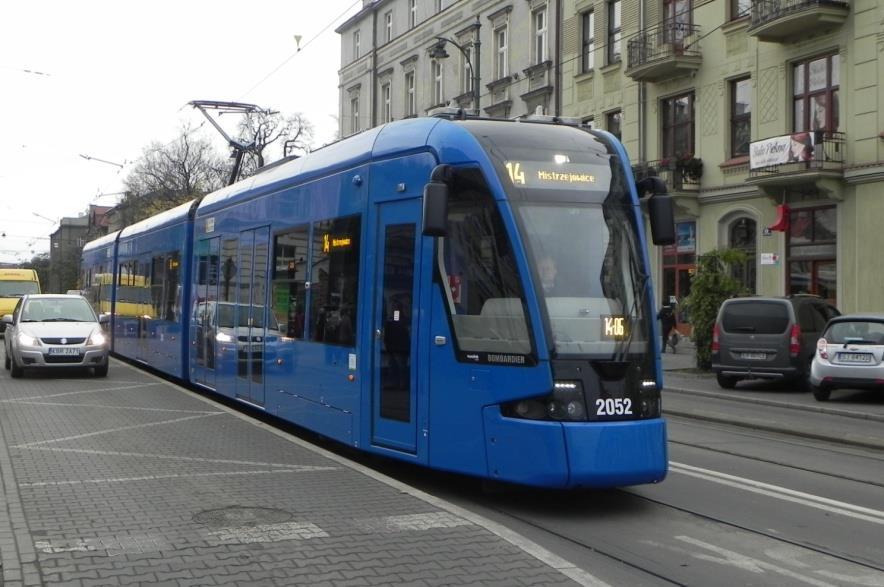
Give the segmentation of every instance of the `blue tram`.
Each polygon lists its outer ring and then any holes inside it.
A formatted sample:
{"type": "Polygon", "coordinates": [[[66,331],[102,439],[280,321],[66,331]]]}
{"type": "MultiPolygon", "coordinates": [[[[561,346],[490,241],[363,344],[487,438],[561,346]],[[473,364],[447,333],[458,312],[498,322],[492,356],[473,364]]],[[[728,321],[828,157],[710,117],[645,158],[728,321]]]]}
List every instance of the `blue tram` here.
{"type": "MultiPolygon", "coordinates": [[[[661,481],[667,472],[666,428],[660,405],[661,375],[642,215],[637,190],[624,149],[612,135],[567,124],[422,117],[378,127],[284,164],[130,227],[84,248],[83,279],[102,270],[102,249],[114,254],[114,351],[206,389],[246,403],[351,446],[438,469],[530,485],[555,487],[616,486],[661,481]],[[121,313],[122,291],[141,287],[148,307],[139,317],[131,306],[121,313]]],[[[651,227],[658,245],[674,240],[671,203],[659,181],[641,184],[658,192],[649,199],[651,227]]]]}

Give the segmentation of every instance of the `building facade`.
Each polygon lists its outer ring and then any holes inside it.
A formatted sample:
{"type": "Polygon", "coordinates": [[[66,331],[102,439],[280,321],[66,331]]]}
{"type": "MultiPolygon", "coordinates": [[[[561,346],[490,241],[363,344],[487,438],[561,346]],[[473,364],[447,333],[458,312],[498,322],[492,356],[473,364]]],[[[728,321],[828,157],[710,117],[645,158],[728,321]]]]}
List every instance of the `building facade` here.
{"type": "Polygon", "coordinates": [[[556,0],[519,0],[513,3],[494,0],[365,0],[362,10],[340,26],[341,48],[339,131],[342,138],[393,120],[425,115],[435,108],[453,105],[489,116],[511,118],[541,111],[546,114],[557,112],[556,76],[561,72],[555,67],[557,50],[555,30],[559,21],[556,0]]]}
{"type": "Polygon", "coordinates": [[[884,0],[673,0],[651,1],[611,0],[490,1],[376,0],[340,27],[343,65],[340,74],[342,136],[404,116],[423,115],[434,106],[454,103],[469,108],[471,98],[459,51],[449,46],[450,59],[433,61],[429,53],[438,35],[468,46],[479,35],[481,51],[481,113],[512,118],[542,107],[545,113],[574,117],[621,137],[638,175],[652,173],[665,179],[676,202],[678,243],[650,251],[659,303],[687,296],[699,254],[718,248],[740,248],[748,260],[732,270],[750,292],[767,295],[813,292],[847,311],[884,311],[884,272],[879,271],[878,251],[884,249],[884,232],[876,227],[884,208],[884,0]],[[547,57],[532,46],[539,29],[536,12],[545,11],[547,57]]]}
{"type": "Polygon", "coordinates": [[[741,248],[747,255],[747,263],[732,270],[750,292],[766,295],[812,293],[828,299],[844,311],[884,311],[884,283],[875,251],[884,243],[874,225],[884,210],[884,107],[884,40],[881,1],[742,0],[623,2],[622,13],[612,8],[621,1],[564,0],[562,101],[564,114],[593,120],[596,126],[619,131],[639,174],[651,170],[666,179],[678,205],[678,244],[651,252],[660,302],[688,294],[697,256],[715,248],[741,248]],[[611,51],[620,32],[620,51],[611,51]],[[612,113],[620,115],[612,126],[612,113]]]}

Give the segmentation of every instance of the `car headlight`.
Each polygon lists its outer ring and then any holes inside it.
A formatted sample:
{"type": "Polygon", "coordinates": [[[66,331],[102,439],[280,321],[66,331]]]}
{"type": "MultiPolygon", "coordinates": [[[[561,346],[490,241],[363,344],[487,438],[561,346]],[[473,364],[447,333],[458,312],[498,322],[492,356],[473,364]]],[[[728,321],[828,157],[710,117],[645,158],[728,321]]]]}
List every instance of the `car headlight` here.
{"type": "Polygon", "coordinates": [[[27,346],[39,346],[39,340],[35,337],[28,334],[24,332],[19,332],[18,335],[19,344],[27,346]]]}
{"type": "Polygon", "coordinates": [[[219,331],[215,337],[217,342],[228,343],[233,342],[234,338],[230,335],[226,333],[219,331]]]}
{"type": "Polygon", "coordinates": [[[106,338],[104,334],[100,331],[94,331],[90,336],[87,342],[88,345],[102,345],[106,343],[106,338]]]}

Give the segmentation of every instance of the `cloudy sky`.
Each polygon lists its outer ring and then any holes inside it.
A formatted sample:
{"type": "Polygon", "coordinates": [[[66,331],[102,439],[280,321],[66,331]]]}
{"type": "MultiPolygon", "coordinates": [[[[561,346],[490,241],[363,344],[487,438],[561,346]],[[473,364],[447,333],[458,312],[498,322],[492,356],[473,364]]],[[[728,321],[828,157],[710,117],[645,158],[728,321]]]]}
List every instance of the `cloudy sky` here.
{"type": "MultiPolygon", "coordinates": [[[[192,0],[157,0],[147,3],[95,0],[32,0],[4,3],[0,47],[0,215],[0,262],[17,262],[48,250],[48,237],[58,226],[59,217],[80,215],[90,204],[113,205],[121,188],[127,170],[152,141],[168,142],[175,138],[183,123],[201,124],[205,118],[186,103],[196,99],[246,102],[288,113],[302,112],[317,128],[317,146],[332,140],[336,127],[340,41],[333,28],[358,11],[362,0],[192,0]],[[294,35],[301,35],[299,52],[294,35]]],[[[206,123],[203,130],[223,150],[225,141],[206,123]]]]}

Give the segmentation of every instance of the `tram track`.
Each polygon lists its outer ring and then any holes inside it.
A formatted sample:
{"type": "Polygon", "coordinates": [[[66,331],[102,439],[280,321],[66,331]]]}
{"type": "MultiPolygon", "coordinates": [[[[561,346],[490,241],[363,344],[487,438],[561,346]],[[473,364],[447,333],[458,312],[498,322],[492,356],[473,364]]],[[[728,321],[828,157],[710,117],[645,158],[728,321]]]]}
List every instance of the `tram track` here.
{"type": "MultiPolygon", "coordinates": [[[[750,459],[756,462],[773,465],[797,471],[819,475],[839,480],[850,481],[884,488],[884,482],[842,474],[838,474],[819,469],[800,466],[782,459],[772,459],[733,450],[715,447],[700,443],[675,440],[670,435],[669,444],[681,446],[721,455],[750,459]]],[[[792,446],[810,449],[836,456],[859,456],[880,463],[884,467],[884,456],[878,456],[870,452],[861,454],[847,450],[839,450],[818,442],[802,442],[794,440],[784,440],[780,438],[778,442],[792,446]]],[[[765,438],[760,435],[752,435],[738,430],[732,433],[743,435],[750,439],[765,438]]],[[[686,418],[677,418],[694,425],[701,426],[696,421],[686,418]]],[[[844,445],[850,448],[856,448],[851,445],[844,445]]],[[[800,435],[794,438],[802,438],[800,435]]],[[[738,427],[743,431],[743,427],[738,427]]]]}

